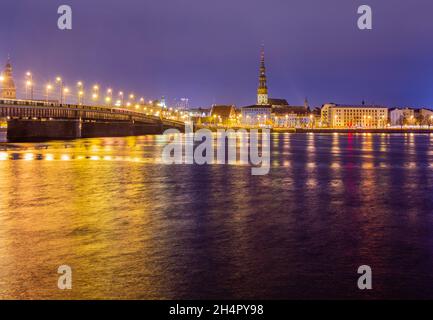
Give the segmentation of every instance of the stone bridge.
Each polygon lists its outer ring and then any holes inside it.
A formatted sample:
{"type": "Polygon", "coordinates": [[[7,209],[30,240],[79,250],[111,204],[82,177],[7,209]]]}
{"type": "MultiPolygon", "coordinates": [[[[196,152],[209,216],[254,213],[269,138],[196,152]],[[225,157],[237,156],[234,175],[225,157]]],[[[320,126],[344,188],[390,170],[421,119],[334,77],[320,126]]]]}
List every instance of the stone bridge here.
{"type": "Polygon", "coordinates": [[[184,122],[164,118],[145,114],[141,112],[112,107],[61,104],[54,102],[19,100],[0,100],[0,118],[7,118],[7,137],[9,141],[20,141],[87,138],[92,137],[108,137],[129,136],[151,134],[162,134],[166,129],[175,128],[184,131],[184,122]]]}

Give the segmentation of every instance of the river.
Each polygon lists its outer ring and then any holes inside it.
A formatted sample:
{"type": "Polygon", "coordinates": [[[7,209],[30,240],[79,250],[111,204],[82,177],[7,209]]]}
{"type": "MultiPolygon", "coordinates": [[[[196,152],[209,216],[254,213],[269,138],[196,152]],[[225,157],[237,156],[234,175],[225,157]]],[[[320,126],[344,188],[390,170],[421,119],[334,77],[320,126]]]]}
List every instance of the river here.
{"type": "Polygon", "coordinates": [[[160,159],[165,140],[162,136],[88,139],[39,143],[0,143],[0,298],[108,299],[180,299],[241,298],[245,299],[378,298],[433,298],[433,134],[271,134],[271,170],[267,176],[251,176],[251,167],[243,165],[163,165],[160,159]],[[357,268],[368,264],[373,270],[373,291],[360,291],[357,287],[357,268]],[[66,264],[72,267],[73,290],[59,290],[57,268],[66,264]]]}

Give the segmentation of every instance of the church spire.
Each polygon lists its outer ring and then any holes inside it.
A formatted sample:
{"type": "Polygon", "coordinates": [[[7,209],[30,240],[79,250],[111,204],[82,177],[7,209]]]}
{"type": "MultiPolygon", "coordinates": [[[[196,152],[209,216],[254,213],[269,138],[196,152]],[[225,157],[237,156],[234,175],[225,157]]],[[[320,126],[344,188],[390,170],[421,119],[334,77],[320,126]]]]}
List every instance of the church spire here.
{"type": "Polygon", "coordinates": [[[260,59],[259,80],[259,85],[257,93],[257,104],[260,105],[267,105],[268,103],[268,97],[267,80],[266,75],[265,58],[264,45],[262,45],[260,59]]]}

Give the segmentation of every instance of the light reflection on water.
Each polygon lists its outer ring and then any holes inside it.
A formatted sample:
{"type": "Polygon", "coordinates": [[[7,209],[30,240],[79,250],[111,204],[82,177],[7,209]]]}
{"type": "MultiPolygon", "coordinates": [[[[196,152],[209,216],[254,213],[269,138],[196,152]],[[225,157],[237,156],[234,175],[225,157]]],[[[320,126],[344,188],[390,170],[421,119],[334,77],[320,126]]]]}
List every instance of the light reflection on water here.
{"type": "Polygon", "coordinates": [[[0,298],[272,298],[433,297],[433,160],[431,135],[273,134],[271,138],[272,169],[268,176],[251,176],[250,166],[241,165],[163,165],[160,160],[164,139],[160,136],[89,139],[40,143],[0,144],[0,298]],[[375,291],[366,293],[356,290],[357,269],[362,264],[373,266],[375,291]],[[73,269],[73,291],[66,292],[57,289],[57,266],[68,263],[73,269]]]}

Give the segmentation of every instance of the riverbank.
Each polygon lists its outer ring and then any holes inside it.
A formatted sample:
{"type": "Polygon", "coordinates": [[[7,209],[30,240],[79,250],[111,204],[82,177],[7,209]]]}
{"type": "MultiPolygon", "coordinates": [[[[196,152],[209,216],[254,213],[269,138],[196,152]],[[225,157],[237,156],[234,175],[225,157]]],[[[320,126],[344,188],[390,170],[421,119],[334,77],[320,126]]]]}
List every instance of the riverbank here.
{"type": "MultiPolygon", "coordinates": [[[[353,133],[357,134],[362,133],[376,133],[394,134],[415,133],[420,134],[433,133],[433,129],[411,128],[380,128],[358,129],[329,129],[321,128],[319,129],[296,129],[295,132],[298,133],[353,133]]],[[[277,129],[273,129],[272,132],[284,132],[277,129]]]]}
{"type": "MultiPolygon", "coordinates": [[[[342,129],[332,128],[272,128],[271,131],[273,133],[330,133],[339,133],[346,134],[350,133],[355,134],[369,133],[382,134],[382,133],[389,134],[405,134],[409,133],[426,134],[433,133],[433,126],[431,129],[425,128],[373,128],[359,129],[361,128],[354,129],[346,128],[342,129]]],[[[231,129],[236,131],[242,129],[246,130],[257,129],[263,129],[261,128],[254,128],[232,127],[231,128],[225,127],[213,127],[197,126],[193,129],[197,130],[205,128],[215,132],[218,130],[226,130],[231,129]]]]}

